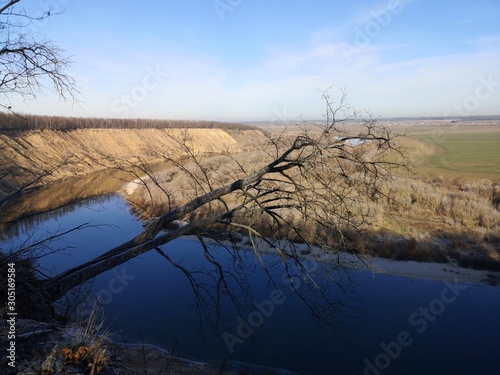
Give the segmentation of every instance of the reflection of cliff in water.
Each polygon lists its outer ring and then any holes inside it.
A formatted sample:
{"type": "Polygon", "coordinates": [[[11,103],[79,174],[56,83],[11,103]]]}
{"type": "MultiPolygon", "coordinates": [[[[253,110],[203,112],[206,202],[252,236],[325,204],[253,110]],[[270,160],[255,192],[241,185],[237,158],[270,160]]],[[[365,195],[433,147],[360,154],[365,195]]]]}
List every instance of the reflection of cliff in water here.
{"type": "Polygon", "coordinates": [[[130,173],[115,170],[97,172],[82,178],[57,182],[48,186],[32,190],[18,197],[8,204],[0,213],[0,225],[5,225],[11,223],[17,219],[52,210],[83,199],[118,191],[125,183],[131,177],[130,173]]]}
{"type": "MultiPolygon", "coordinates": [[[[48,186],[35,189],[23,194],[6,205],[0,212],[0,232],[17,220],[21,218],[25,218],[55,209],[90,198],[116,192],[123,188],[125,184],[143,174],[139,169],[129,171],[114,169],[109,169],[90,174],[84,177],[56,182],[48,186]]],[[[167,162],[160,162],[151,166],[151,171],[156,172],[172,166],[172,164],[167,162]]],[[[95,198],[98,200],[104,198],[95,198]]]]}
{"type": "MultiPolygon", "coordinates": [[[[48,220],[57,220],[83,207],[90,206],[101,205],[113,200],[117,193],[109,193],[87,198],[79,198],[71,203],[65,204],[57,209],[47,209],[46,211],[20,216],[17,220],[7,223],[0,227],[0,240],[10,240],[27,234],[34,233],[45,224],[48,220]]],[[[35,197],[31,197],[31,199],[36,199],[36,195],[35,197]]],[[[26,203],[29,203],[29,197],[26,203]]]]}

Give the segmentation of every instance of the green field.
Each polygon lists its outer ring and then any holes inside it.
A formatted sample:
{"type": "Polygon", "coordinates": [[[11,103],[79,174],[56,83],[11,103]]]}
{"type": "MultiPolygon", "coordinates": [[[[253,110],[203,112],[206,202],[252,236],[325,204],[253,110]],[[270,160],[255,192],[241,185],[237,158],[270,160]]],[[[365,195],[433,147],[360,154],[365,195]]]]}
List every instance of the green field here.
{"type": "Polygon", "coordinates": [[[433,146],[434,150],[433,154],[425,158],[420,167],[423,171],[434,172],[446,176],[452,176],[468,178],[487,178],[496,180],[500,178],[500,131],[476,132],[470,132],[443,134],[438,136],[431,134],[412,135],[411,138],[417,139],[433,146]]]}

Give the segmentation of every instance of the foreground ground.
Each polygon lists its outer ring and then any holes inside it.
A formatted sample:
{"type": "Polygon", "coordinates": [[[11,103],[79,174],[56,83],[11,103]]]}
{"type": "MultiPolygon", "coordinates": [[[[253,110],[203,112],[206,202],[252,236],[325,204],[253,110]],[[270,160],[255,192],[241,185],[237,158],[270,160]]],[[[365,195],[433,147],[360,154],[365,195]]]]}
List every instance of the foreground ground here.
{"type": "MultiPolygon", "coordinates": [[[[226,375],[252,374],[257,375],[292,375],[296,373],[245,364],[224,362],[212,364],[183,359],[162,349],[152,345],[144,344],[129,344],[113,342],[113,337],[107,335],[103,338],[95,338],[90,339],[86,337],[85,328],[73,325],[63,325],[59,323],[43,323],[30,320],[17,320],[16,359],[15,368],[8,366],[6,357],[2,356],[0,366],[2,374],[20,374],[24,375],[55,374],[75,375],[81,374],[122,375],[226,375]],[[91,350],[100,350],[102,354],[98,361],[89,360],[83,356],[75,360],[78,349],[87,348],[91,350]]],[[[2,340],[6,335],[6,321],[0,321],[0,329],[2,340]]]]}

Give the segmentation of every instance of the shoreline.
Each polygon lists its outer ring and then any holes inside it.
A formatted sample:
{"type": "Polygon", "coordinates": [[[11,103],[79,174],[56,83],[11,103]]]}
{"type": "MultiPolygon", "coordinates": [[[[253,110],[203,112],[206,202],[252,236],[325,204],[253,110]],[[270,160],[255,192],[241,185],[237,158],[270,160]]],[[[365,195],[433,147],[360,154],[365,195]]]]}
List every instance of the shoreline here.
{"type": "MultiPolygon", "coordinates": [[[[324,253],[319,247],[309,247],[303,244],[294,244],[295,249],[301,258],[327,264],[338,263],[347,268],[357,271],[366,271],[375,274],[384,274],[403,277],[433,280],[444,280],[452,278],[460,282],[469,282],[487,284],[494,286],[500,285],[500,271],[482,270],[462,267],[454,260],[448,257],[448,263],[427,262],[423,262],[412,260],[399,260],[379,257],[375,255],[367,255],[365,262],[360,260],[355,254],[345,252],[331,253],[324,253]]],[[[262,254],[277,255],[276,251],[260,239],[259,246],[259,250],[262,254]]],[[[249,241],[245,236],[241,240],[241,249],[254,251],[251,247],[247,245],[249,241]]],[[[204,239],[210,243],[215,244],[224,243],[226,246],[230,244],[229,240],[217,241],[208,237],[204,239]]],[[[198,242],[195,236],[183,236],[182,238],[198,242]]],[[[282,250],[286,252],[287,248],[282,250]]]]}
{"type": "MultiPolygon", "coordinates": [[[[172,353],[166,349],[153,344],[136,342],[128,342],[126,337],[118,335],[119,339],[114,339],[115,334],[103,333],[104,341],[99,344],[99,349],[104,349],[103,363],[99,365],[108,373],[115,373],[125,375],[136,375],[142,372],[152,374],[168,373],[174,375],[217,375],[221,374],[234,375],[249,373],[256,375],[274,374],[291,375],[299,375],[299,373],[290,370],[237,361],[214,361],[183,357],[172,353]]],[[[82,341],[77,337],[83,337],[85,328],[74,323],[65,325],[52,322],[42,322],[29,319],[19,319],[17,322],[16,359],[12,368],[2,365],[5,374],[16,374],[51,373],[63,369],[69,374],[82,374],[89,366],[86,361],[70,360],[64,357],[63,349],[80,347],[95,348],[95,342],[100,340],[98,336],[82,341]]],[[[5,331],[7,322],[0,320],[0,331],[5,331]]]]}
{"type": "Polygon", "coordinates": [[[412,261],[394,260],[374,257],[371,262],[376,268],[374,273],[378,273],[413,278],[436,280],[443,280],[451,277],[461,282],[487,283],[491,285],[498,285],[500,282],[500,272],[484,270],[479,270],[461,267],[452,261],[448,263],[437,263],[412,261]]]}

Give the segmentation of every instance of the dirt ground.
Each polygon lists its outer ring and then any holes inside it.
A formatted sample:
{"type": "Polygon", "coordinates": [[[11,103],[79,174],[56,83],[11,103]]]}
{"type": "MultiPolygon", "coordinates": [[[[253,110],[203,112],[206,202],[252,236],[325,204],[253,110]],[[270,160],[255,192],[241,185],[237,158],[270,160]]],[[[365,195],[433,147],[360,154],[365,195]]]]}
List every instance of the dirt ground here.
{"type": "MultiPolygon", "coordinates": [[[[69,348],[76,348],[81,328],[69,325],[63,325],[56,323],[43,323],[30,320],[18,320],[16,326],[16,335],[15,344],[16,356],[15,367],[9,366],[7,357],[3,355],[0,360],[0,373],[7,375],[13,374],[24,375],[53,375],[57,374],[74,375],[87,374],[116,375],[178,375],[182,374],[191,375],[238,375],[242,374],[269,375],[273,374],[294,375],[291,372],[239,363],[229,363],[225,362],[214,364],[192,361],[180,358],[156,346],[145,344],[124,344],[104,340],[100,348],[105,349],[103,359],[98,365],[94,366],[87,361],[69,360],[64,353],[69,348]]],[[[0,345],[4,354],[8,349],[7,334],[7,322],[4,317],[0,322],[0,345]]]]}
{"type": "MultiPolygon", "coordinates": [[[[133,375],[138,374],[158,375],[167,374],[171,375],[182,374],[204,375],[221,374],[235,374],[237,373],[224,371],[224,363],[218,366],[184,360],[170,354],[166,351],[151,345],[143,344],[132,345],[113,343],[107,340],[102,346],[105,350],[105,358],[100,365],[93,370],[92,365],[85,361],[70,360],[64,357],[64,348],[75,347],[74,343],[78,328],[65,326],[57,324],[42,323],[29,320],[22,320],[17,322],[16,329],[16,360],[14,369],[8,365],[8,359],[2,355],[0,366],[2,374],[71,374],[100,374],[104,375],[113,374],[133,375]]],[[[4,341],[7,336],[6,332],[5,319],[1,327],[2,336],[2,347],[9,344],[4,341]]]]}

